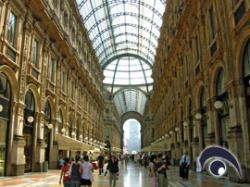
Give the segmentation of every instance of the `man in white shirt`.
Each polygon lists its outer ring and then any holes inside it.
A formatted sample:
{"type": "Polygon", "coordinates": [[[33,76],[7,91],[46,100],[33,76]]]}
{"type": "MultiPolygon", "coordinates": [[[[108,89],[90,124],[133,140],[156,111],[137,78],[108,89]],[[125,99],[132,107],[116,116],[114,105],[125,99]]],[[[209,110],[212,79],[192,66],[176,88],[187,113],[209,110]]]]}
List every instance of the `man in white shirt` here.
{"type": "Polygon", "coordinates": [[[188,174],[190,163],[190,157],[188,156],[188,152],[186,152],[181,156],[180,163],[180,177],[184,178],[182,179],[184,180],[188,180],[188,174]]]}

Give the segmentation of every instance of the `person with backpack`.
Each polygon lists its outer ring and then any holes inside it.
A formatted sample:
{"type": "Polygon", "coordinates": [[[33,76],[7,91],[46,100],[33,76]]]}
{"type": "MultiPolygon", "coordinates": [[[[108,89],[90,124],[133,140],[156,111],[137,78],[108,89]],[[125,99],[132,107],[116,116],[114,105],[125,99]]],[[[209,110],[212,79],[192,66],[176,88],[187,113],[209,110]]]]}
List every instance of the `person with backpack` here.
{"type": "Polygon", "coordinates": [[[70,167],[70,172],[69,170],[70,176],[70,187],[80,187],[81,183],[81,179],[80,166],[81,166],[78,158],[77,160],[76,158],[75,162],[73,159],[70,167]]]}

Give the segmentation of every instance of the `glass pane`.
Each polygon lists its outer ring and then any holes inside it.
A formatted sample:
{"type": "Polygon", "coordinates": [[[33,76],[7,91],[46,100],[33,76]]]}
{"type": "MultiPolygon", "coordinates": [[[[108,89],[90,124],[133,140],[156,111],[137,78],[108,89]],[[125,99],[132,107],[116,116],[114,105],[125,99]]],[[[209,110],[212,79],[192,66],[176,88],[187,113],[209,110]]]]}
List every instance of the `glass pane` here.
{"type": "Polygon", "coordinates": [[[219,96],[223,94],[225,90],[224,77],[224,73],[222,69],[220,70],[219,71],[217,76],[216,87],[216,92],[217,96],[219,96]]]}
{"type": "Polygon", "coordinates": [[[2,73],[0,73],[0,97],[1,97],[7,100],[10,100],[11,95],[10,90],[10,84],[6,76],[2,73]]]}
{"type": "Polygon", "coordinates": [[[39,47],[39,43],[35,38],[32,45],[32,62],[37,68],[39,64],[39,55],[40,57],[39,51],[40,51],[39,47]]]}
{"type": "MultiPolygon", "coordinates": [[[[84,18],[84,22],[88,30],[92,28],[90,35],[90,38],[96,42],[97,34],[101,38],[105,38],[103,43],[101,42],[103,46],[109,47],[111,46],[106,44],[109,39],[106,39],[114,37],[116,43],[123,41],[132,41],[127,45],[118,46],[117,50],[122,49],[129,48],[134,45],[135,39],[139,34],[146,38],[154,38],[153,44],[148,46],[152,49],[154,57],[155,52],[155,48],[157,44],[157,39],[159,36],[159,29],[162,23],[162,16],[165,10],[165,0],[163,5],[162,0],[148,1],[147,2],[141,1],[132,1],[128,2],[118,1],[87,1],[81,5],[80,12],[84,18]],[[130,37],[115,38],[121,33],[129,33],[130,37]],[[145,30],[143,35],[141,34],[141,30],[145,30]],[[134,37],[132,37],[131,33],[135,33],[134,37]]],[[[105,61],[108,57],[101,57],[100,61],[105,61]]],[[[142,45],[147,45],[147,42],[141,40],[139,41],[145,43],[142,45]]],[[[154,60],[151,56],[150,61],[154,60]]],[[[76,2],[80,3],[83,1],[78,1],[76,2]]],[[[142,47],[137,50],[141,50],[142,47]]]]}
{"type": "Polygon", "coordinates": [[[49,102],[47,101],[45,105],[45,110],[44,108],[45,112],[44,110],[45,116],[45,118],[50,124],[51,120],[51,108],[49,102]]]}
{"type": "Polygon", "coordinates": [[[250,76],[250,41],[248,41],[247,45],[244,52],[244,56],[243,58],[244,64],[243,68],[244,72],[244,76],[247,77],[249,74],[250,76]]]}
{"type": "Polygon", "coordinates": [[[146,97],[141,91],[137,90],[126,89],[126,90],[121,91],[116,94],[114,99],[116,107],[120,109],[121,113],[124,113],[128,111],[136,111],[142,114],[143,113],[146,101],[146,97]],[[122,110],[121,111],[121,106],[120,103],[123,103],[123,106],[127,106],[128,107],[122,110]],[[124,98],[126,99],[123,99],[124,98]]]}
{"type": "MultiPolygon", "coordinates": [[[[150,64],[153,64],[160,32],[159,31],[162,24],[162,18],[166,5],[166,0],[142,1],[112,1],[86,0],[86,3],[81,4],[80,13],[82,14],[86,28],[90,32],[89,35],[101,65],[105,65],[104,75],[105,77],[103,83],[110,84],[105,86],[107,90],[115,92],[123,86],[133,85],[137,86],[140,85],[140,88],[146,92],[152,90],[153,79],[151,77],[152,72],[150,64]],[[145,61],[141,60],[142,58],[147,60],[145,61]],[[112,61],[109,59],[116,59],[112,61]]],[[[146,99],[145,95],[137,90],[127,90],[118,93],[114,99],[116,104],[117,109],[120,115],[128,110],[137,110],[141,113],[143,112],[146,99]]],[[[77,0],[78,5],[83,1],[77,0]]]]}
{"type": "Polygon", "coordinates": [[[10,13],[7,25],[7,39],[10,45],[14,47],[15,43],[15,39],[16,25],[16,17],[14,13],[12,12],[10,12],[10,13]]]}
{"type": "Polygon", "coordinates": [[[0,118],[0,126],[1,130],[0,135],[0,146],[1,144],[0,149],[0,176],[4,176],[6,160],[7,143],[6,141],[7,139],[8,130],[7,132],[8,126],[8,120],[4,119],[5,118],[0,118]]]}

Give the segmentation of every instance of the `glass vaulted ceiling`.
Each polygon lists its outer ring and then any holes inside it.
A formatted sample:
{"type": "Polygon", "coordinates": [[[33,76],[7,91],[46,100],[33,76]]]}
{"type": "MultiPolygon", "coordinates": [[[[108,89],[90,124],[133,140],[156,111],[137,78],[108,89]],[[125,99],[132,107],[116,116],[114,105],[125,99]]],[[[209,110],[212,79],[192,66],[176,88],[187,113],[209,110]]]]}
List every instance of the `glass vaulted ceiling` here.
{"type": "Polygon", "coordinates": [[[121,115],[131,110],[143,113],[146,100],[146,95],[152,88],[153,81],[151,77],[152,71],[152,67],[160,33],[160,28],[162,24],[162,17],[165,10],[165,0],[76,0],[85,25],[99,61],[103,68],[105,77],[104,82],[105,86],[114,96],[115,104],[120,114],[121,115]]]}

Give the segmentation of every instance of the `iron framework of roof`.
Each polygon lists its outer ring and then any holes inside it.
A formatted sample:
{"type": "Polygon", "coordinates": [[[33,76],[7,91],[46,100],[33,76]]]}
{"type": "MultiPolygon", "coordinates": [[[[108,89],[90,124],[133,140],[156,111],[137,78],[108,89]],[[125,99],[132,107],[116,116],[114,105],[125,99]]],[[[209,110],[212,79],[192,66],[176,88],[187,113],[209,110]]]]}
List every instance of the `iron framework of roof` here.
{"type": "Polygon", "coordinates": [[[129,111],[135,111],[141,114],[143,114],[147,96],[151,89],[153,81],[151,77],[153,64],[161,28],[162,22],[162,17],[165,10],[166,0],[76,0],[86,28],[94,49],[104,72],[105,77],[104,82],[105,87],[114,95],[114,101],[120,115],[129,111]]]}

